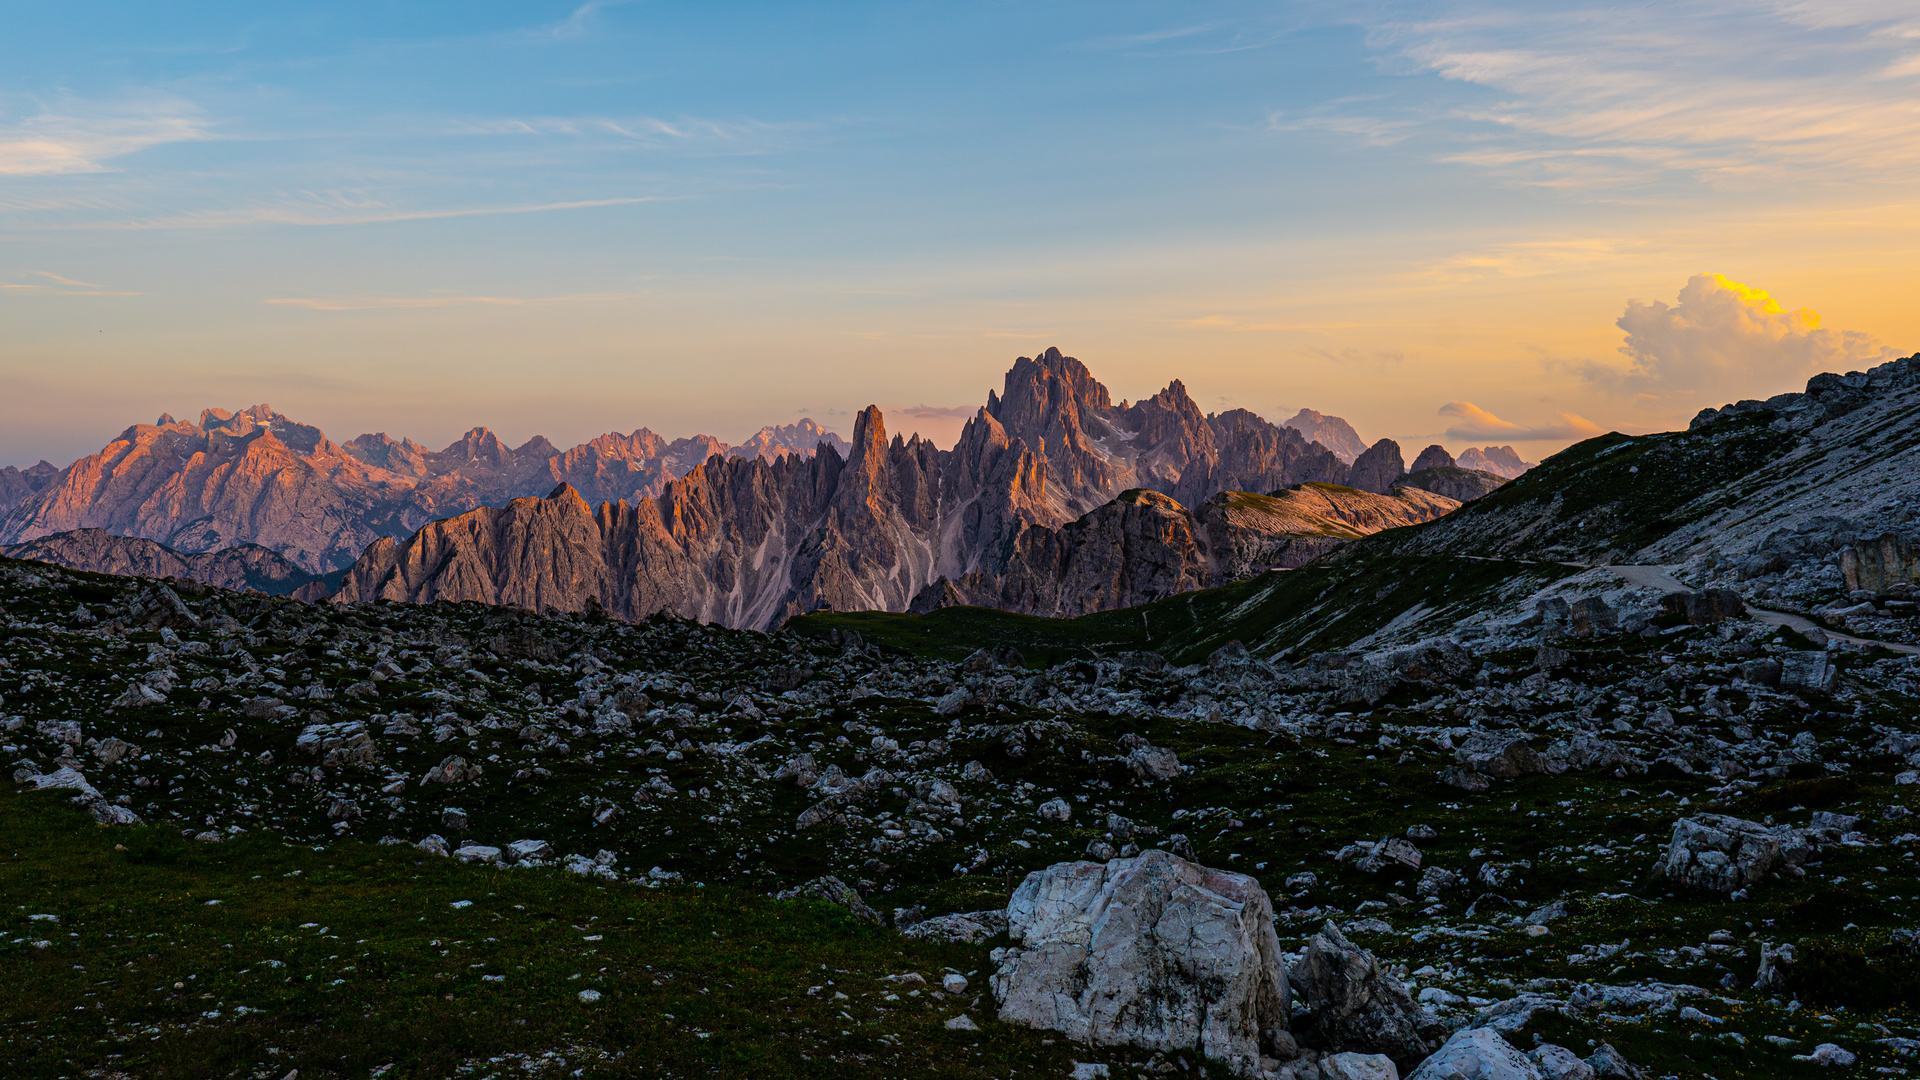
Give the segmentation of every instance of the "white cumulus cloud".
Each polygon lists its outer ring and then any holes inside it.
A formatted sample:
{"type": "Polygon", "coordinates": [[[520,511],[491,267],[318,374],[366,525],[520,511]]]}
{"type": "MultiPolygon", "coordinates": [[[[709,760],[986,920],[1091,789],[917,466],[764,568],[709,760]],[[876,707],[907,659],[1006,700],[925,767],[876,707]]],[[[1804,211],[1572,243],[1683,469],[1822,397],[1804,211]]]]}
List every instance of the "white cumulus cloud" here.
{"type": "Polygon", "coordinates": [[[1628,335],[1619,351],[1628,359],[1625,365],[1588,364],[1581,372],[1592,382],[1628,390],[1665,395],[1699,391],[1746,396],[1774,392],[1821,370],[1844,371],[1891,359],[1892,351],[1871,334],[1822,328],[1818,314],[1807,308],[1787,310],[1767,292],[1711,272],[1691,276],[1675,304],[1631,300],[1616,325],[1628,335]]]}

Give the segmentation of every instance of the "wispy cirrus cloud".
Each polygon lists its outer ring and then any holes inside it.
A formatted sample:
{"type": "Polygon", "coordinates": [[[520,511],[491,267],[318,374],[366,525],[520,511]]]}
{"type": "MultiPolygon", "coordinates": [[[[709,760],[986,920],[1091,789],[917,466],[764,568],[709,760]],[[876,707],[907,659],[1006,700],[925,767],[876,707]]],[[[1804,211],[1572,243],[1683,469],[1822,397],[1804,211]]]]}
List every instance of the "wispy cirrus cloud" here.
{"type": "Polygon", "coordinates": [[[981,406],[932,406],[921,404],[909,407],[900,407],[888,411],[894,414],[918,420],[949,419],[964,419],[973,417],[979,410],[981,406]]]}
{"type": "Polygon", "coordinates": [[[618,148],[719,155],[762,155],[791,149],[822,132],[847,125],[846,121],[799,121],[773,122],[748,118],[721,120],[698,117],[665,118],[644,115],[636,116],[553,116],[464,118],[451,121],[445,130],[454,135],[564,138],[618,148]]]}
{"type": "Polygon", "coordinates": [[[144,295],[142,292],[116,289],[100,284],[78,280],[48,271],[31,271],[28,275],[44,279],[38,282],[0,282],[0,291],[18,293],[58,296],[124,297],[144,295]]]}
{"type": "Polygon", "coordinates": [[[1377,141],[1401,139],[1413,122],[1440,160],[1475,166],[1519,182],[1562,188],[1607,188],[1681,176],[1718,186],[1756,184],[1794,174],[1909,181],[1920,160],[1920,21],[1911,3],[1837,2],[1733,5],[1715,0],[1685,0],[1667,5],[1560,7],[1509,0],[1458,0],[1442,5],[1387,4],[1358,17],[1385,67],[1399,74],[1428,74],[1485,93],[1445,103],[1334,103],[1297,123],[1377,141]]]}
{"type": "Polygon", "coordinates": [[[1584,418],[1572,413],[1558,413],[1556,420],[1527,425],[1510,422],[1468,401],[1454,401],[1441,406],[1437,413],[1456,422],[1445,430],[1449,439],[1468,441],[1563,441],[1583,439],[1604,433],[1604,429],[1584,418]]]}
{"type": "Polygon", "coordinates": [[[156,145],[213,139],[211,122],[192,105],[171,97],[113,103],[65,100],[53,105],[39,105],[34,115],[0,122],[0,176],[55,176],[109,171],[113,160],[156,145]]]}
{"type": "Polygon", "coordinates": [[[414,296],[351,296],[273,297],[261,301],[268,305],[331,312],[479,307],[520,307],[616,301],[636,298],[640,293],[584,293],[537,297],[491,296],[459,294],[448,292],[414,296]]]}
{"type": "Polygon", "coordinates": [[[334,198],[292,197],[277,203],[146,216],[113,217],[59,226],[67,229],[122,230],[205,229],[250,225],[338,226],[393,223],[457,218],[540,213],[631,205],[671,200],[670,196],[633,196],[575,201],[440,208],[409,208],[388,206],[378,201],[357,201],[334,198]]]}

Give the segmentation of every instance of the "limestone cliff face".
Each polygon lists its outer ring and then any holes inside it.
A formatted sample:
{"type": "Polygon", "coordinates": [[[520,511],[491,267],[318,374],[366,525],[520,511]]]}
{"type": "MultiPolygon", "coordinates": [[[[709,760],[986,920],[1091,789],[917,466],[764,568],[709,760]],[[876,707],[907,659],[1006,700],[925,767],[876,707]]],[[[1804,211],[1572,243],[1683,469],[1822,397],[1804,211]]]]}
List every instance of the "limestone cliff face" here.
{"type": "Polygon", "coordinates": [[[922,612],[959,603],[1063,617],[1134,605],[1305,563],[1351,540],[1390,528],[1433,520],[1460,504],[1420,489],[1403,488],[1387,496],[1331,484],[1308,483],[1267,496],[1235,491],[1218,493],[1192,512],[1170,497],[1140,488],[1127,493],[1060,529],[1032,528],[1021,535],[1012,558],[999,573],[977,571],[953,581],[943,579],[917,597],[910,610],[922,612]]]}
{"type": "Polygon", "coordinates": [[[590,505],[565,483],[544,498],[521,499],[432,523],[405,540],[379,539],[349,570],[337,595],[342,599],[386,599],[420,602],[472,600],[539,610],[583,611],[596,607],[626,619],[664,611],[741,628],[771,626],[798,612],[823,608],[901,610],[933,577],[938,451],[922,440],[888,440],[877,408],[861,414],[846,462],[830,450],[808,458],[711,458],[655,498],[590,505]]]}
{"type": "MultiPolygon", "coordinates": [[[[549,496],[474,510],[373,545],[349,571],[340,599],[463,600],[575,611],[595,605],[628,619],[663,610],[737,627],[763,628],[820,608],[902,610],[937,581],[951,582],[1021,611],[1095,610],[1198,587],[1235,563],[1209,554],[1246,530],[1224,509],[1213,527],[1185,510],[1228,490],[1272,491],[1307,481],[1346,481],[1358,475],[1384,493],[1403,473],[1397,446],[1384,440],[1350,469],[1327,449],[1245,411],[1206,416],[1177,381],[1137,405],[1117,404],[1080,361],[1053,350],[1018,360],[948,452],[920,440],[888,439],[879,409],[862,412],[844,456],[829,443],[812,454],[769,453],[713,458],[650,495],[599,501],[563,473],[549,496]]],[[[1311,558],[1329,537],[1306,529],[1277,548],[1244,545],[1246,562],[1311,558]]],[[[1445,512],[1389,498],[1398,515],[1445,512]]],[[[499,451],[471,438],[475,460],[504,460],[499,451]]],[[[768,446],[792,435],[775,431],[768,446]]]]}
{"type": "Polygon", "coordinates": [[[229,589],[250,590],[288,596],[320,580],[272,551],[254,544],[243,544],[213,552],[193,554],[181,553],[149,539],[113,535],[96,528],[56,534],[18,545],[0,547],[0,554],[8,558],[38,561],[96,573],[193,580],[229,589]]]}

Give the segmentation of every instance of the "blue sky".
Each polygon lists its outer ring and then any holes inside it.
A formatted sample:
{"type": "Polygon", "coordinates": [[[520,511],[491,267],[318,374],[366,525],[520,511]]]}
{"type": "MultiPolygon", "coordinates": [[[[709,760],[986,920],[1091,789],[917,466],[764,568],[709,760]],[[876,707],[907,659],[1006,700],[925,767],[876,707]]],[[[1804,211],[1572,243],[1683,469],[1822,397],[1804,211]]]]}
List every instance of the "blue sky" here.
{"type": "Polygon", "coordinates": [[[440,445],[474,423],[565,442],[639,426],[732,439],[807,412],[843,430],[848,412],[878,402],[896,427],[947,440],[1015,356],[1058,344],[1128,398],[1182,377],[1204,407],[1339,411],[1368,435],[1465,444],[1530,437],[1534,454],[1601,427],[1664,427],[1724,398],[1778,392],[1813,368],[1920,349],[1913,291],[1920,125],[1920,18],[1907,3],[1579,6],[1523,4],[913,4],[15,5],[0,55],[0,461],[71,460],[132,421],[265,400],[342,438],[377,428],[440,445]],[[1747,290],[1681,290],[1709,271],[1824,316],[1783,323],[1747,290]],[[1743,304],[1727,340],[1703,341],[1716,299],[1743,304]],[[1628,301],[1676,302],[1657,328],[1628,301]]]}

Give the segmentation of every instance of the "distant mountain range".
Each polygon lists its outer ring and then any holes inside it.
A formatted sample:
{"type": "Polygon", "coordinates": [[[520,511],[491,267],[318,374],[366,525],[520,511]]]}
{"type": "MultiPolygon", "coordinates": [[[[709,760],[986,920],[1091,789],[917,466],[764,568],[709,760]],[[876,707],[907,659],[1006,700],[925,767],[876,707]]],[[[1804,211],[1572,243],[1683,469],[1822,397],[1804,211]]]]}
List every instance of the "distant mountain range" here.
{"type": "Polygon", "coordinates": [[[540,435],[512,448],[480,426],[441,451],[376,432],[340,442],[265,405],[131,427],[102,450],[67,467],[0,471],[0,540],[10,554],[110,572],[189,577],[269,591],[317,595],[338,580],[345,598],[449,599],[642,616],[661,610],[738,627],[770,627],[801,611],[974,602],[1031,611],[1075,612],[1137,602],[1277,565],[1294,565],[1356,534],[1429,519],[1493,489],[1522,464],[1510,448],[1470,449],[1458,462],[1437,445],[1422,453],[1410,478],[1397,442],[1364,445],[1346,420],[1305,409],[1281,426],[1243,409],[1204,415],[1177,379],[1151,398],[1117,405],[1081,362],[1054,350],[1018,360],[949,451],[888,435],[878,407],[861,413],[851,443],[809,419],[763,429],[736,447],[704,435],[670,441],[644,428],[562,450],[540,435]],[[1304,484],[1329,485],[1377,500],[1294,495],[1276,504],[1256,500],[1304,484]],[[1350,519],[1332,528],[1302,524],[1305,503],[1341,506],[1350,519]],[[1132,490],[1162,496],[1116,501],[1132,490]]]}
{"type": "Polygon", "coordinates": [[[83,528],[154,540],[182,554],[206,553],[249,542],[268,548],[313,575],[346,567],[378,536],[405,536],[428,521],[529,495],[543,495],[563,481],[595,501],[636,501],[658,496],[669,482],[716,454],[770,461],[792,454],[810,455],[823,443],[844,454],[846,441],[809,420],[763,429],[737,448],[706,435],[669,441],[642,427],[630,434],[610,433],[563,452],[540,435],[513,449],[480,426],[440,452],[377,432],[334,445],[319,429],[259,405],[235,413],[209,408],[195,424],[163,415],[154,425],[134,425],[100,451],[60,471],[44,461],[28,470],[0,469],[0,543],[17,544],[83,528]]]}
{"type": "MultiPolygon", "coordinates": [[[[1348,536],[1444,514],[1457,500],[1392,497],[1408,478],[1399,445],[1382,439],[1348,463],[1321,444],[1243,410],[1204,415],[1177,379],[1151,398],[1117,406],[1084,364],[1051,348],[1036,358],[1020,358],[965,427],[953,451],[888,435],[878,407],[860,413],[848,455],[708,460],[649,499],[598,505],[565,483],[544,498],[481,508],[427,525],[405,540],[376,541],[348,571],[337,596],[343,600],[474,601],[542,610],[594,610],[632,619],[663,611],[735,627],[764,628],[816,609],[898,611],[949,602],[989,602],[1016,610],[1079,611],[1126,604],[1200,586],[1289,530],[1241,523],[1237,543],[1218,512],[1197,517],[1187,511],[1227,492],[1273,493],[1307,482],[1391,497],[1392,511],[1369,510],[1373,528],[1344,527],[1348,536]],[[1163,575],[1145,571],[1151,562],[1169,567],[1163,575]]],[[[1476,495],[1500,485],[1499,477],[1479,475],[1476,495]]]]}

